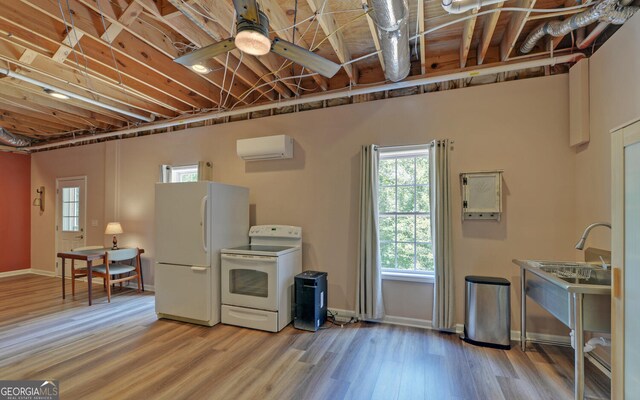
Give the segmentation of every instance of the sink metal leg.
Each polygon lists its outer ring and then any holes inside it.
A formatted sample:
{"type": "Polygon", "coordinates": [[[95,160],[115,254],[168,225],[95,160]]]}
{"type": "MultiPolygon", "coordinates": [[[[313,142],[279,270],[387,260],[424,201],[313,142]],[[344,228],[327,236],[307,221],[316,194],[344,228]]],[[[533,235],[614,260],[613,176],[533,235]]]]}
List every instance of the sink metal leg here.
{"type": "Polygon", "coordinates": [[[574,356],[575,360],[574,381],[574,396],[575,400],[584,400],[584,340],[583,317],[583,293],[573,293],[574,303],[574,328],[575,350],[574,356]]]}
{"type": "Polygon", "coordinates": [[[522,268],[521,271],[521,280],[520,284],[521,288],[521,312],[520,341],[521,349],[524,353],[526,350],[527,335],[526,332],[526,291],[525,287],[526,277],[525,279],[526,270],[522,268]]]}

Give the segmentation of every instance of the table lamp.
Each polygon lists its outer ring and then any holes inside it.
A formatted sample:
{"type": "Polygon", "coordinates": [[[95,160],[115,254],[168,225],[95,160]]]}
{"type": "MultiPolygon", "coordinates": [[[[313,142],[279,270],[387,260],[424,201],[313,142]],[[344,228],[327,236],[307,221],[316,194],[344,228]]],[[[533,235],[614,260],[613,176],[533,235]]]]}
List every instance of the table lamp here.
{"type": "Polygon", "coordinates": [[[121,224],[118,222],[109,222],[105,230],[105,235],[113,235],[113,245],[112,250],[116,250],[118,249],[117,240],[117,234],[122,234],[123,230],[121,224]]]}

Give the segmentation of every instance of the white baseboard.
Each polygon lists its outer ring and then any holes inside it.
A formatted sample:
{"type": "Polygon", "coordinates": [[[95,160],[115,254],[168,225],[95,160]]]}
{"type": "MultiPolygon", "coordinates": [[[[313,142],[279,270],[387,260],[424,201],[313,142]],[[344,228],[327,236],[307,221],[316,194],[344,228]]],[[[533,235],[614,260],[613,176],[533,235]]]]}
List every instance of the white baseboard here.
{"type": "MultiPolygon", "coordinates": [[[[387,315],[381,320],[373,320],[370,322],[375,322],[428,329],[433,330],[432,324],[431,320],[418,319],[405,317],[387,315]]],[[[538,333],[528,332],[527,336],[529,341],[536,343],[570,346],[570,340],[569,336],[538,333]]],[[[357,316],[355,310],[347,310],[330,308],[330,311],[340,317],[347,319],[357,316]]],[[[513,341],[520,341],[520,331],[512,330],[510,334],[513,341]]],[[[464,324],[456,324],[452,332],[461,334],[464,330],[464,324]]]]}
{"type": "Polygon", "coordinates": [[[32,268],[28,271],[30,271],[30,273],[43,276],[56,277],[56,272],[54,271],[52,271],[37,269],[32,268]]]}
{"type": "Polygon", "coordinates": [[[22,269],[18,270],[4,272],[0,273],[0,278],[14,276],[30,274],[33,274],[45,276],[56,277],[55,272],[51,271],[44,270],[31,268],[22,269]]]}
{"type": "Polygon", "coordinates": [[[0,272],[0,278],[14,276],[22,275],[31,273],[31,271],[28,267],[27,269],[22,269],[10,271],[2,272],[0,272]]]}
{"type": "Polygon", "coordinates": [[[414,327],[426,329],[432,329],[432,321],[420,319],[404,317],[392,316],[385,316],[380,322],[382,323],[396,325],[414,327]]]}

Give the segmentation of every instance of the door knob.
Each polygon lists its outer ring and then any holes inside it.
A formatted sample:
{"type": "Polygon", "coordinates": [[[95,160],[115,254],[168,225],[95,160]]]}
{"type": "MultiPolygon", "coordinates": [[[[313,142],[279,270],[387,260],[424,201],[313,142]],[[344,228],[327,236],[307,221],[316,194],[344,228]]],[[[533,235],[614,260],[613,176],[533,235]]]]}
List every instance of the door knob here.
{"type": "Polygon", "coordinates": [[[74,238],[83,239],[84,237],[84,235],[79,235],[81,236],[77,236],[74,238]]]}

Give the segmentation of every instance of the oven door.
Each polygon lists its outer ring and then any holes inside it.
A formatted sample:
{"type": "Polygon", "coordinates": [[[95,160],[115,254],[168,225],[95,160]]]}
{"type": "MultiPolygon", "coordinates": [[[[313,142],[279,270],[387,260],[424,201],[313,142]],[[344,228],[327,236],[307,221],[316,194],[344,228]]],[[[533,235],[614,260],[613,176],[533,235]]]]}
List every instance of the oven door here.
{"type": "Polygon", "coordinates": [[[221,269],[222,304],[247,307],[258,309],[277,311],[278,302],[277,283],[277,268],[278,258],[266,256],[238,255],[222,254],[221,259],[222,271],[221,269]]]}

